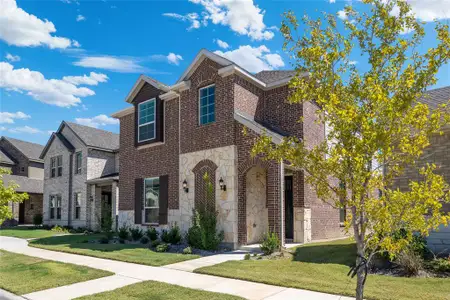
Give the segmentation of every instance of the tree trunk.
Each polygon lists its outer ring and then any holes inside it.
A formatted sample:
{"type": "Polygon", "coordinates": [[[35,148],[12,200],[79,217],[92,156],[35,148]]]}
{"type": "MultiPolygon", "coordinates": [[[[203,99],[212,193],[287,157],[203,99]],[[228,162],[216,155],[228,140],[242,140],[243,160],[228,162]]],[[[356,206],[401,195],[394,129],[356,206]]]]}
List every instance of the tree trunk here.
{"type": "MultiPolygon", "coordinates": [[[[363,265],[358,269],[357,273],[356,296],[356,300],[363,300],[364,284],[365,275],[364,271],[364,267],[363,265]]],[[[358,256],[356,260],[356,264],[357,266],[361,263],[362,259],[358,256]]]]}

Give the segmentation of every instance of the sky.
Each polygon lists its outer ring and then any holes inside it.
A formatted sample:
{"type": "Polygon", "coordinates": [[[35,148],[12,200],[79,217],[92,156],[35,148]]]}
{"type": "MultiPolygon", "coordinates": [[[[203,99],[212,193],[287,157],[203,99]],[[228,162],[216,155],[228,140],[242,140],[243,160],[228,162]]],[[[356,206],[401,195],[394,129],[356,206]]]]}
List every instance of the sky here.
{"type": "MultiPolygon", "coordinates": [[[[273,1],[251,0],[183,0],[170,1],[48,0],[44,1],[0,0],[0,134],[42,144],[46,143],[51,133],[57,130],[62,120],[73,122],[119,133],[119,122],[109,115],[128,106],[125,99],[140,74],[145,74],[169,85],[174,84],[201,49],[206,48],[230,59],[251,72],[293,68],[288,55],[282,51],[283,38],[279,32],[283,11],[292,10],[299,16],[306,14],[316,19],[322,11],[335,14],[341,19],[347,18],[343,10],[346,5],[353,5],[356,10],[367,8],[357,0],[281,0],[273,1]]],[[[427,36],[420,48],[422,52],[436,44],[433,28],[435,19],[450,23],[450,0],[409,0],[418,19],[424,22],[427,36]]],[[[450,66],[446,65],[440,70],[435,88],[450,85],[450,66]]],[[[356,53],[352,59],[362,71],[368,64],[356,53]]]]}

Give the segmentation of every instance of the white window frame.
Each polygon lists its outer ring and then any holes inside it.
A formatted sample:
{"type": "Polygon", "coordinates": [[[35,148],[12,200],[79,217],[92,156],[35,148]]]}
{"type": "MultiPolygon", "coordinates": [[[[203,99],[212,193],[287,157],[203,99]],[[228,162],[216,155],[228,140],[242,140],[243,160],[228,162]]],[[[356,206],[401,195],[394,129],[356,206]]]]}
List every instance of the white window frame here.
{"type": "Polygon", "coordinates": [[[156,98],[153,98],[142,102],[138,104],[138,115],[137,124],[138,128],[137,137],[139,143],[152,140],[156,138],[156,129],[157,131],[156,124],[156,98]],[[140,116],[140,106],[145,103],[149,102],[152,101],[154,102],[154,119],[153,121],[142,124],[139,124],[140,116]],[[142,126],[145,126],[153,123],[154,125],[154,129],[153,136],[154,137],[143,140],[140,140],[140,130],[142,126]]]}
{"type": "Polygon", "coordinates": [[[146,206],[146,180],[150,180],[161,179],[158,177],[151,177],[149,178],[144,178],[143,183],[143,216],[144,224],[155,225],[159,225],[159,218],[158,218],[158,222],[147,222],[146,217],[146,210],[149,209],[157,209],[158,213],[158,217],[159,216],[159,208],[160,196],[160,192],[159,190],[158,199],[158,206],[146,206]]]}
{"type": "Polygon", "coordinates": [[[56,166],[57,164],[56,160],[57,161],[56,157],[51,157],[50,166],[50,178],[54,178],[57,177],[57,170],[56,166]],[[54,169],[54,174],[53,172],[54,169]]]}
{"type": "Polygon", "coordinates": [[[56,218],[56,195],[50,195],[50,199],[48,200],[50,200],[49,207],[50,209],[49,214],[49,218],[53,220],[54,219],[56,218]],[[52,208],[53,210],[53,217],[52,214],[52,208]],[[53,199],[54,201],[54,202],[52,201],[53,199]]]}
{"type": "Polygon", "coordinates": [[[78,220],[81,219],[81,192],[75,192],[74,195],[74,219],[78,220]],[[78,219],[77,216],[77,212],[76,214],[77,209],[78,208],[80,212],[79,211],[78,219]],[[78,201],[78,206],[77,204],[78,201]]]}
{"type": "Polygon", "coordinates": [[[56,177],[62,177],[63,175],[63,155],[60,155],[56,156],[56,177]],[[61,169],[61,175],[59,175],[60,173],[59,174],[59,169],[61,169]],[[59,164],[59,157],[60,159],[61,164],[59,164]]]}
{"type": "Polygon", "coordinates": [[[75,174],[81,174],[82,172],[82,160],[83,158],[82,151],[79,151],[75,153],[75,174]],[[78,161],[78,156],[79,154],[81,158],[79,162],[78,161]]]}
{"type": "Polygon", "coordinates": [[[61,220],[62,216],[62,198],[60,194],[56,195],[55,194],[56,202],[56,206],[55,204],[56,212],[56,218],[57,220],[61,220]],[[58,215],[58,208],[59,210],[59,218],[58,215]]]}
{"type": "Polygon", "coordinates": [[[217,85],[214,83],[207,86],[198,89],[198,123],[200,126],[207,125],[211,124],[216,122],[216,101],[215,94],[216,96],[216,91],[215,89],[214,96],[214,122],[210,122],[203,124],[201,122],[201,91],[208,88],[217,85]]]}

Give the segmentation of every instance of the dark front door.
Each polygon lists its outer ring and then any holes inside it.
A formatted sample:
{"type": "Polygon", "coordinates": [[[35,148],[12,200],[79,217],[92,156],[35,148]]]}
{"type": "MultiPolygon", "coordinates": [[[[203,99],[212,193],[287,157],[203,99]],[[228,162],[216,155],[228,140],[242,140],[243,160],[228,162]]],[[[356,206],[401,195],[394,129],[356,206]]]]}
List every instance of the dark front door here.
{"type": "Polygon", "coordinates": [[[101,211],[101,216],[102,228],[104,228],[103,226],[111,227],[112,223],[112,201],[111,192],[102,192],[101,211]]]}
{"type": "Polygon", "coordinates": [[[284,195],[285,199],[285,238],[288,239],[293,240],[293,227],[294,222],[293,205],[293,177],[291,176],[286,176],[285,179],[285,191],[284,195]]]}
{"type": "Polygon", "coordinates": [[[18,223],[20,224],[24,224],[25,222],[25,203],[23,202],[21,203],[19,203],[19,218],[18,223]]]}

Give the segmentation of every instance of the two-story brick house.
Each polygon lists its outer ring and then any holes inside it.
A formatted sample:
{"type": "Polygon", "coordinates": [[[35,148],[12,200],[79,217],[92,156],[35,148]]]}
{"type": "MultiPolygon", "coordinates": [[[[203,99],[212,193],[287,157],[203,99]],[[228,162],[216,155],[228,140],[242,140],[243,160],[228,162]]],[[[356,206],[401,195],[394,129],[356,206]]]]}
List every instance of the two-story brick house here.
{"type": "Polygon", "coordinates": [[[45,165],[44,180],[44,193],[43,210],[44,224],[77,227],[84,227],[96,230],[102,218],[109,214],[116,223],[118,197],[119,135],[111,132],[77,124],[63,121],[56,132],[52,134],[40,156],[44,161],[45,165]]]}
{"type": "Polygon", "coordinates": [[[34,216],[38,214],[42,214],[43,190],[43,178],[44,162],[39,156],[44,146],[38,144],[3,136],[0,139],[0,168],[6,169],[10,171],[10,175],[3,175],[3,180],[7,186],[9,182],[13,182],[20,186],[15,191],[22,193],[26,192],[30,196],[27,200],[21,203],[11,203],[10,206],[14,217],[3,225],[28,224],[32,224],[34,216]]]}
{"type": "Polygon", "coordinates": [[[256,138],[263,132],[272,137],[273,142],[279,143],[284,136],[298,136],[311,146],[324,139],[325,130],[323,126],[314,122],[316,106],[312,103],[301,105],[289,105],[287,100],[289,92],[288,83],[296,71],[263,71],[254,75],[227,59],[206,50],[201,50],[176,84],[169,86],[143,75],[139,77],[126,99],[132,106],[114,114],[120,121],[120,185],[119,224],[165,227],[177,223],[184,232],[190,227],[193,209],[201,202],[205,201],[205,182],[202,176],[207,172],[213,184],[216,202],[212,204],[218,212],[219,227],[224,230],[226,243],[233,247],[259,242],[264,232],[276,231],[285,241],[304,242],[342,236],[339,210],[323,204],[305,182],[303,171],[290,169],[283,163],[252,158],[250,152],[256,138]]]}

